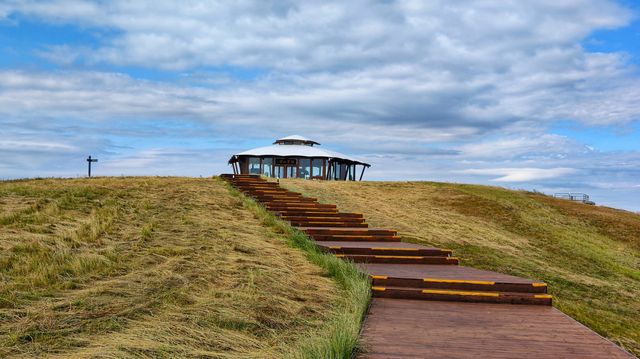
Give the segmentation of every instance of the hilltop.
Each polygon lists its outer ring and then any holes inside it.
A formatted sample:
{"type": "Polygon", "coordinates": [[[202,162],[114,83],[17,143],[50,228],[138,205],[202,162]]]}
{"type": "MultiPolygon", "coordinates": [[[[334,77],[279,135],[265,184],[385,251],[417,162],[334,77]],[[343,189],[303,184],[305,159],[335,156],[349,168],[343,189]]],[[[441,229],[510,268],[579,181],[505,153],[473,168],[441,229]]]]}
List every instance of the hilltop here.
{"type": "MultiPolygon", "coordinates": [[[[327,347],[336,352],[352,347],[369,283],[352,274],[348,265],[313,251],[309,245],[251,201],[244,198],[219,179],[137,178],[51,179],[0,182],[0,356],[111,357],[244,357],[323,356],[327,347]]],[[[533,193],[483,186],[420,182],[357,182],[281,180],[282,185],[339,206],[340,210],[364,213],[372,226],[398,229],[404,240],[453,249],[465,265],[547,281],[556,307],[637,355],[640,354],[640,324],[638,320],[640,289],[640,215],[608,208],[588,206],[533,193]]]]}
{"type": "MultiPolygon", "coordinates": [[[[225,358],[248,357],[298,357],[325,350],[336,342],[335,331],[344,316],[340,311],[350,310],[349,293],[344,290],[346,263],[294,248],[286,239],[289,234],[273,225],[260,209],[218,179],[160,178],[135,178],[51,179],[0,182],[0,357],[16,356],[37,357],[208,357],[225,358]],[[341,284],[332,278],[343,274],[341,284]]],[[[367,283],[363,276],[361,293],[359,303],[366,303],[367,283]]],[[[352,337],[355,341],[359,322],[353,319],[352,337]]],[[[343,338],[337,338],[346,347],[352,344],[343,338]]]]}
{"type": "Polygon", "coordinates": [[[541,280],[547,282],[556,307],[606,337],[636,354],[640,355],[640,300],[640,215],[624,211],[570,202],[535,193],[508,190],[496,187],[425,182],[325,182],[298,180],[279,180],[282,186],[328,203],[335,203],[343,211],[365,213],[371,226],[397,229],[404,240],[437,247],[450,248],[463,259],[461,264],[541,280]]]}

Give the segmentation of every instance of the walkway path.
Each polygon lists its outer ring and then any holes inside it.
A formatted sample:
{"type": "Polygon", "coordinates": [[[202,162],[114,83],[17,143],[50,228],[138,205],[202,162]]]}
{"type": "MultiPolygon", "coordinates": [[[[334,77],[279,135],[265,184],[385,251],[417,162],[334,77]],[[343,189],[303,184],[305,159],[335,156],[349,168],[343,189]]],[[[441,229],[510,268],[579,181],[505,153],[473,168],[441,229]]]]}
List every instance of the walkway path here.
{"type": "Polygon", "coordinates": [[[360,358],[631,358],[630,354],[554,308],[545,283],[513,276],[461,266],[449,250],[402,242],[396,231],[369,227],[362,214],[339,212],[335,205],[318,203],[317,199],[309,198],[282,188],[257,176],[239,175],[222,175],[233,185],[262,204],[269,210],[310,236],[320,248],[337,256],[352,261],[371,277],[373,301],[364,325],[361,341],[365,349],[360,358]]]}

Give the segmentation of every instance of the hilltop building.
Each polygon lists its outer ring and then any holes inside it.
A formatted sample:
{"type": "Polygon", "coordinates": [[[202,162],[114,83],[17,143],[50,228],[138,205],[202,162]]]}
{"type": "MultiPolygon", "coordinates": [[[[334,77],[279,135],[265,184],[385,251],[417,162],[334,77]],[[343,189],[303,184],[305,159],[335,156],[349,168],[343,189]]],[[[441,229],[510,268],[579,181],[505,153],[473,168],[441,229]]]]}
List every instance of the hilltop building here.
{"type": "Polygon", "coordinates": [[[298,135],[293,135],[276,140],[272,145],[253,149],[233,155],[228,162],[233,168],[234,174],[260,174],[268,177],[283,178],[297,178],[327,180],[362,180],[364,172],[371,165],[337,152],[319,148],[320,143],[298,135]]]}

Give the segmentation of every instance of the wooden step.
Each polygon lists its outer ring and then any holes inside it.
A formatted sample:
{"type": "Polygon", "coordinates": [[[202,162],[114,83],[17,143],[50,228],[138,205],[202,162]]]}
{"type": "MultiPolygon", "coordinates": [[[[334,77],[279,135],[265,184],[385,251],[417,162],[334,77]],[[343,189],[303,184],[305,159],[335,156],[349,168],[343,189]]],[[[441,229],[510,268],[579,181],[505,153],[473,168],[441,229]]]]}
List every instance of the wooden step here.
{"type": "Polygon", "coordinates": [[[340,213],[335,208],[331,209],[296,209],[284,208],[277,210],[273,210],[274,214],[282,216],[290,215],[293,216],[321,215],[323,216],[328,215],[336,215],[340,213]]]}
{"type": "Polygon", "coordinates": [[[394,287],[372,286],[372,293],[374,297],[379,297],[403,299],[414,299],[444,301],[478,302],[493,303],[516,304],[552,305],[552,297],[547,294],[508,292],[480,291],[467,291],[444,289],[426,289],[402,287],[394,287]]]}
{"type": "MultiPolygon", "coordinates": [[[[294,208],[305,209],[336,209],[336,205],[331,204],[327,204],[315,202],[306,202],[302,203],[293,203],[291,204],[296,206],[290,206],[294,208]]],[[[288,208],[287,203],[283,202],[277,202],[275,203],[265,203],[265,205],[270,205],[273,207],[281,207],[288,208]]]]}
{"type": "Polygon", "coordinates": [[[339,217],[311,216],[307,217],[301,216],[290,216],[288,217],[283,217],[281,218],[293,222],[314,222],[337,223],[343,223],[347,222],[356,223],[365,223],[365,218],[343,217],[339,217]]]}
{"type": "Polygon", "coordinates": [[[447,249],[434,248],[410,243],[394,242],[385,245],[374,242],[357,242],[319,241],[315,244],[325,251],[340,254],[373,255],[396,256],[438,256],[442,257],[451,256],[452,251],[447,249]]]}
{"type": "Polygon", "coordinates": [[[260,188],[246,187],[236,187],[239,189],[244,193],[249,193],[253,195],[281,195],[290,194],[287,191],[279,189],[273,189],[258,187],[260,188]]]}
{"type": "Polygon", "coordinates": [[[374,286],[382,286],[422,288],[491,291],[542,293],[547,293],[547,285],[543,282],[480,269],[462,266],[420,265],[392,264],[361,263],[356,265],[364,272],[369,273],[374,286]]]}
{"type": "Polygon", "coordinates": [[[254,198],[262,201],[277,200],[309,201],[317,202],[317,199],[313,198],[308,198],[292,194],[288,194],[282,193],[281,194],[275,193],[271,193],[249,192],[245,193],[249,195],[254,198]]]}
{"type": "MultiPolygon", "coordinates": [[[[257,188],[253,188],[237,187],[244,193],[248,193],[254,195],[298,195],[295,193],[289,192],[285,190],[279,189],[257,188]]],[[[299,194],[298,197],[302,197],[299,194]]]]}
{"type": "MultiPolygon", "coordinates": [[[[295,205],[301,204],[297,207],[299,207],[303,209],[315,209],[326,208],[335,209],[337,205],[330,204],[320,203],[313,201],[309,201],[311,202],[306,202],[298,203],[294,202],[291,204],[297,204],[295,205]]],[[[285,202],[274,202],[273,204],[274,206],[278,205],[282,206],[288,204],[285,202]]],[[[269,203],[264,203],[267,204],[269,203]]]]}
{"type": "Polygon", "coordinates": [[[375,235],[392,236],[396,236],[397,232],[394,230],[375,228],[369,228],[365,229],[357,228],[323,228],[313,227],[304,227],[299,229],[309,234],[334,235],[353,235],[370,236],[375,235]]]}
{"type": "Polygon", "coordinates": [[[457,257],[443,256],[440,257],[436,256],[415,256],[403,255],[399,256],[391,255],[362,255],[340,254],[336,254],[337,257],[357,263],[378,263],[401,264],[426,264],[449,265],[457,265],[459,261],[457,257]]]}
{"type": "Polygon", "coordinates": [[[304,197],[297,194],[284,193],[272,194],[253,193],[252,196],[261,200],[297,200],[304,199],[317,201],[317,199],[315,198],[304,197]]]}
{"type": "Polygon", "coordinates": [[[268,210],[277,211],[288,209],[299,209],[312,210],[331,209],[336,210],[336,207],[332,205],[321,204],[317,203],[299,203],[290,205],[277,203],[275,204],[266,203],[265,206],[268,210]]]}
{"type": "Polygon", "coordinates": [[[271,204],[275,205],[280,204],[286,205],[303,204],[310,204],[314,203],[319,204],[315,198],[269,198],[267,199],[260,199],[259,201],[264,204],[271,204]]]}
{"type": "Polygon", "coordinates": [[[273,183],[264,181],[232,181],[232,182],[235,186],[251,188],[281,188],[277,183],[273,183]]]}
{"type": "Polygon", "coordinates": [[[266,180],[254,175],[246,176],[248,175],[236,175],[231,178],[234,182],[250,181],[254,181],[267,182],[266,180]]]}
{"type": "Polygon", "coordinates": [[[243,184],[241,185],[237,185],[236,187],[241,189],[242,190],[266,191],[270,191],[287,192],[296,193],[280,187],[276,185],[259,184],[251,185],[247,184],[243,184]]]}
{"type": "Polygon", "coordinates": [[[318,203],[315,198],[309,199],[292,197],[286,198],[281,198],[283,197],[277,198],[270,197],[254,196],[252,195],[251,197],[263,204],[281,204],[304,203],[318,203]]]}
{"type": "Polygon", "coordinates": [[[222,174],[218,177],[220,177],[224,179],[250,179],[254,178],[257,179],[261,179],[259,175],[239,174],[222,174]]]}
{"type": "Polygon", "coordinates": [[[280,187],[276,184],[272,184],[268,182],[260,181],[231,181],[230,183],[239,188],[268,188],[270,189],[274,188],[278,188],[280,187]]]}
{"type": "Polygon", "coordinates": [[[313,218],[332,219],[360,219],[364,220],[362,214],[348,213],[336,213],[320,214],[310,213],[303,215],[295,215],[283,214],[279,215],[282,219],[293,220],[301,220],[309,218],[309,219],[313,218]]]}
{"type": "Polygon", "coordinates": [[[299,227],[314,227],[321,228],[319,227],[329,228],[334,227],[351,228],[363,228],[362,224],[366,224],[365,219],[361,218],[343,218],[337,217],[335,218],[319,219],[315,219],[311,218],[298,220],[289,220],[290,223],[295,223],[299,227]],[[353,224],[353,226],[349,227],[348,224],[353,224]]]}
{"type": "Polygon", "coordinates": [[[382,243],[389,242],[400,242],[402,237],[390,235],[350,235],[314,234],[307,234],[316,241],[351,241],[374,242],[382,243]]]}
{"type": "Polygon", "coordinates": [[[541,282],[535,283],[517,283],[503,282],[485,281],[464,279],[432,278],[427,277],[420,279],[397,278],[378,275],[370,275],[373,286],[388,287],[404,287],[426,289],[442,289],[466,291],[507,292],[532,293],[541,294],[547,293],[547,285],[541,282]]]}
{"type": "Polygon", "coordinates": [[[266,206],[277,207],[287,206],[288,207],[301,207],[299,206],[316,207],[312,205],[316,205],[320,203],[313,201],[296,200],[292,200],[294,201],[258,201],[262,204],[266,207],[266,206]]]}
{"type": "Polygon", "coordinates": [[[249,180],[251,179],[239,179],[235,180],[231,180],[231,183],[237,186],[268,186],[279,187],[278,183],[273,183],[269,182],[259,179],[249,180]]]}
{"type": "Polygon", "coordinates": [[[290,221],[290,224],[295,227],[305,227],[309,226],[320,227],[336,228],[340,227],[349,228],[368,228],[368,223],[344,222],[322,222],[300,221],[290,221]]]}
{"type": "Polygon", "coordinates": [[[290,193],[286,191],[281,189],[276,188],[254,187],[245,187],[239,186],[241,187],[235,187],[237,188],[244,193],[249,193],[254,195],[261,194],[267,195],[268,194],[286,194],[290,193]]]}

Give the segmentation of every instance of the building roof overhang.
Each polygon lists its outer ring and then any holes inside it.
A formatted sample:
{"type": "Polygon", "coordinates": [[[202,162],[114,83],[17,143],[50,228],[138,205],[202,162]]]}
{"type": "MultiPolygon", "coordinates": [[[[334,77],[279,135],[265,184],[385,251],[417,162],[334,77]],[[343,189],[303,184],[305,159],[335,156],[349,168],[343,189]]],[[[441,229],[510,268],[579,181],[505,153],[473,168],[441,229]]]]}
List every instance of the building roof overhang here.
{"type": "Polygon", "coordinates": [[[294,157],[317,158],[334,159],[370,167],[370,164],[366,163],[347,155],[341,153],[307,145],[291,144],[286,145],[282,144],[274,144],[274,145],[255,148],[253,149],[238,153],[232,156],[228,163],[237,162],[240,157],[294,157]]]}

